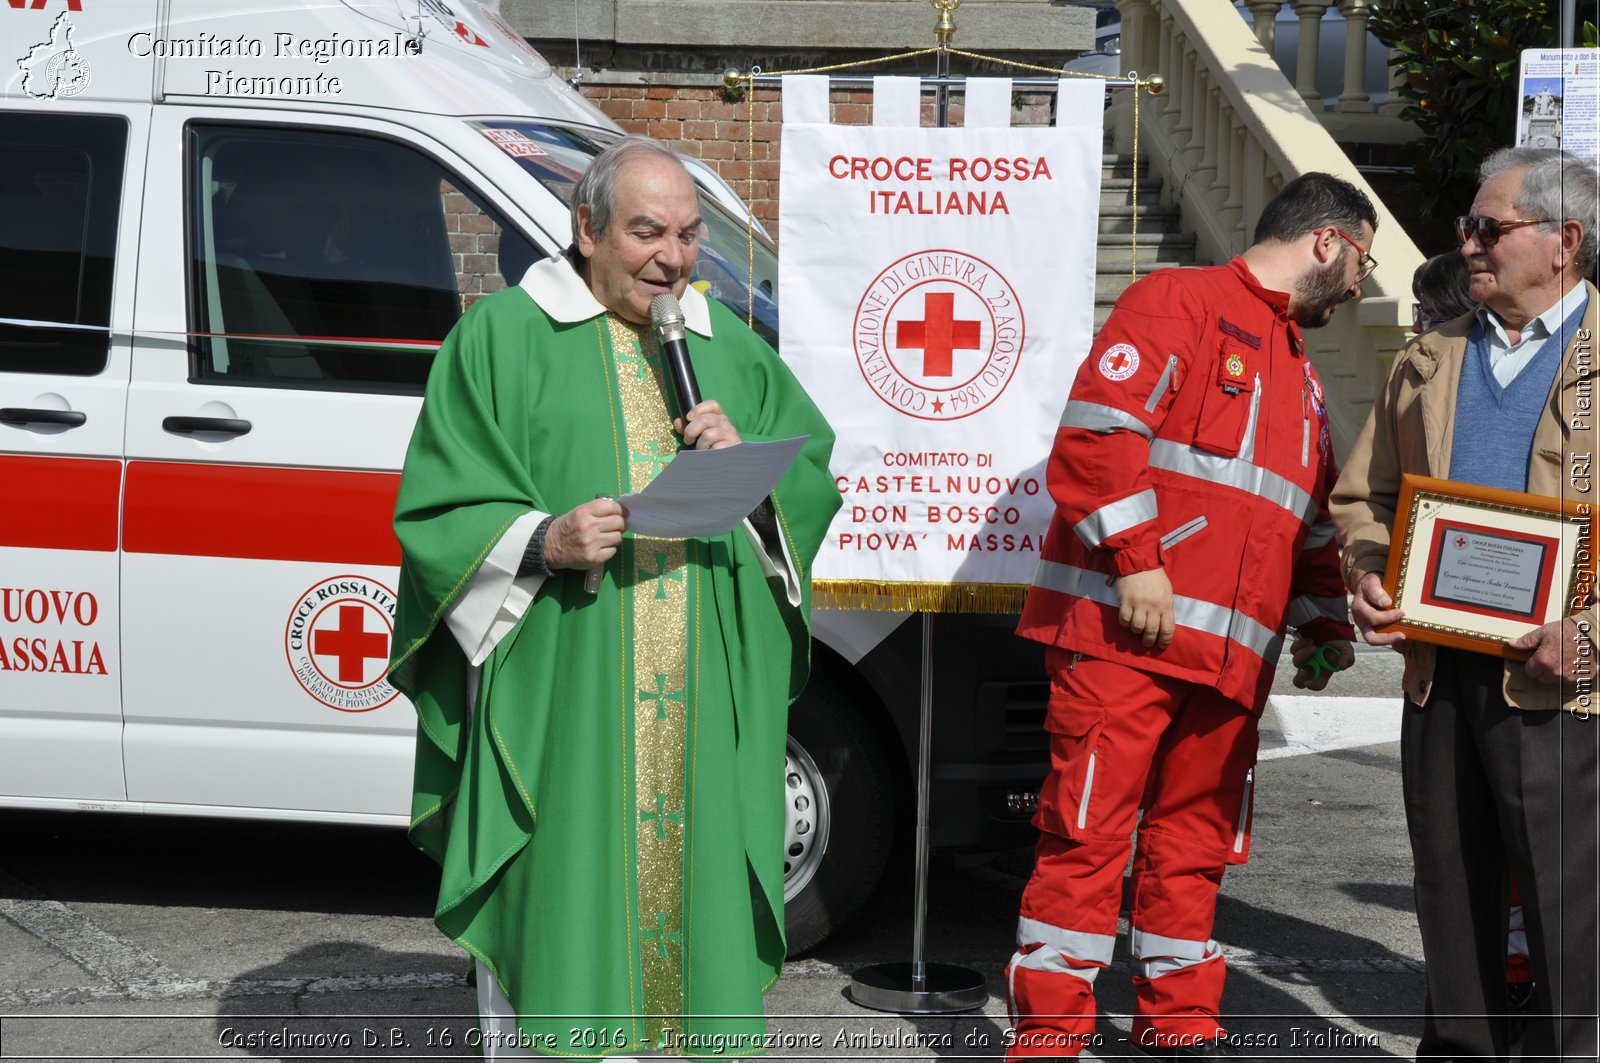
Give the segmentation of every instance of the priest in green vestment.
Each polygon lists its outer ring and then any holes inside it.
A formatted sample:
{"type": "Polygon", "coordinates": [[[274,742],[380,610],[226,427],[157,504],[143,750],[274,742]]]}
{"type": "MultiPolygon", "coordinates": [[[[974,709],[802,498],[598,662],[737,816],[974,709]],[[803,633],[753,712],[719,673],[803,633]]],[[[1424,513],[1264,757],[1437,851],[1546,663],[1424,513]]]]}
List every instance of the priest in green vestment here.
{"type": "Polygon", "coordinates": [[[695,186],[675,156],[658,142],[631,136],[598,156],[574,191],[574,248],[532,267],[520,285],[477,302],[438,352],[406,461],[394,524],[404,552],[391,679],[415,703],[419,720],[411,838],[443,867],[435,923],[478,962],[482,1052],[489,1058],[674,1056],[728,1059],[762,1054],[764,992],[776,982],[783,959],[783,810],[787,707],[803,688],[809,669],[810,565],[840,500],[827,466],[834,436],[821,414],[771,348],[724,308],[689,286],[701,222],[695,186]],[[805,436],[808,442],[753,518],[720,537],[665,540],[630,535],[618,497],[643,488],[679,450],[805,436]],[[682,301],[693,368],[706,399],[684,415],[672,407],[650,315],[651,299],[668,291],[682,301]],[[589,570],[598,569],[598,592],[585,590],[589,570]]]}

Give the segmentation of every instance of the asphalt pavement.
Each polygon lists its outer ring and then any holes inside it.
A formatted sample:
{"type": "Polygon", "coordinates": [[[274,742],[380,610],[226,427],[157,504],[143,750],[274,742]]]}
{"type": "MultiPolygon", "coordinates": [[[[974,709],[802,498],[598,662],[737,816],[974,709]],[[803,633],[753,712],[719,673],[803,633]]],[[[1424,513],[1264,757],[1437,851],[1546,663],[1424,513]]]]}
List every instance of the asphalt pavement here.
{"type": "MultiPolygon", "coordinates": [[[[446,1059],[472,1056],[474,994],[465,979],[467,960],[431,926],[434,871],[397,830],[118,815],[11,811],[0,820],[0,1059],[70,1060],[329,1059],[446,1059]]],[[[1213,935],[1224,946],[1229,968],[1224,1018],[1246,1057],[1408,1058],[1415,1046],[1422,995],[1422,961],[1411,901],[1411,870],[1399,788],[1397,659],[1386,651],[1361,650],[1355,672],[1339,676],[1324,695],[1304,696],[1281,678],[1264,720],[1251,861],[1226,874],[1213,935]]],[[[980,863],[935,859],[930,876],[926,960],[968,967],[986,979],[990,996],[981,1010],[958,1016],[907,1017],[859,1009],[845,995],[851,972],[868,964],[911,960],[911,859],[905,850],[861,918],[811,955],[793,960],[767,999],[770,1059],[999,1059],[1008,1033],[1000,970],[1011,952],[1018,899],[1032,863],[1029,851],[1004,852],[980,863]]],[[[1124,941],[1100,980],[1101,1040],[1089,1057],[1124,1056],[1132,994],[1124,941]]]]}

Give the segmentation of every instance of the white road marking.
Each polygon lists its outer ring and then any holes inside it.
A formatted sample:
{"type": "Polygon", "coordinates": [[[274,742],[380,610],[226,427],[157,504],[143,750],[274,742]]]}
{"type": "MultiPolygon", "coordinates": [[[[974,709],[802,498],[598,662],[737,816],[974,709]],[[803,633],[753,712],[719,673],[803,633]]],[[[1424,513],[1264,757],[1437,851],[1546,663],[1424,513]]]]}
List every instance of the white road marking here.
{"type": "Polygon", "coordinates": [[[1399,740],[1402,701],[1400,697],[1352,697],[1309,695],[1271,695],[1261,721],[1261,748],[1257,759],[1264,760],[1394,742],[1399,740]]]}
{"type": "Polygon", "coordinates": [[[64,955],[96,979],[115,984],[172,979],[177,976],[149,952],[102,929],[76,910],[61,902],[45,899],[28,885],[0,870],[0,916],[64,955]]]}

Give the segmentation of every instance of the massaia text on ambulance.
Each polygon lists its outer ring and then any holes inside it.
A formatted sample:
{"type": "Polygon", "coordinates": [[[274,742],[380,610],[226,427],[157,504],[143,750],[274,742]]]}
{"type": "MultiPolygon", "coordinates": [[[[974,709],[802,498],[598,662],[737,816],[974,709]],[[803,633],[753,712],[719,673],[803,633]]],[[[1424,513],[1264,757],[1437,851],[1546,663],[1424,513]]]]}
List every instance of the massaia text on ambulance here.
{"type": "MultiPolygon", "coordinates": [[[[488,5],[460,0],[316,0],[243,11],[200,0],[7,0],[0,13],[0,806],[405,823],[414,713],[385,680],[399,550],[389,527],[399,468],[433,352],[466,305],[568,242],[570,185],[617,127],[558,79],[488,5]]],[[[791,943],[805,948],[846,918],[877,882],[914,760],[920,626],[859,612],[819,617],[814,682],[791,716],[788,888],[791,943]]],[[[1016,843],[1044,769],[1038,658],[1009,634],[1010,619],[940,619],[936,625],[934,843],[969,848],[1016,843]]],[[[708,234],[695,282],[745,314],[746,225],[710,200],[738,201],[702,171],[708,234]]],[[[776,343],[776,259],[765,242],[756,248],[755,326],[776,343]]]]}

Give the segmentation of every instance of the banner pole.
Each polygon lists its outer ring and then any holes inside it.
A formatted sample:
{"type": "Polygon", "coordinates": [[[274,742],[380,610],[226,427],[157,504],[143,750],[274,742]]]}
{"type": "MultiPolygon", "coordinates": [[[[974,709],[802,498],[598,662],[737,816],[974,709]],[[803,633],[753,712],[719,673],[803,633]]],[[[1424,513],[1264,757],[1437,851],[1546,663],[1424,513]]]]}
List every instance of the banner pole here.
{"type": "Polygon", "coordinates": [[[988,999],[986,980],[977,972],[961,966],[926,962],[924,958],[926,928],[927,876],[930,849],[929,814],[931,779],[931,734],[933,722],[933,613],[922,612],[920,707],[915,852],[915,863],[912,959],[910,963],[881,963],[856,970],[847,992],[854,1004],[875,1010],[904,1014],[947,1014],[979,1009],[988,999]]]}

